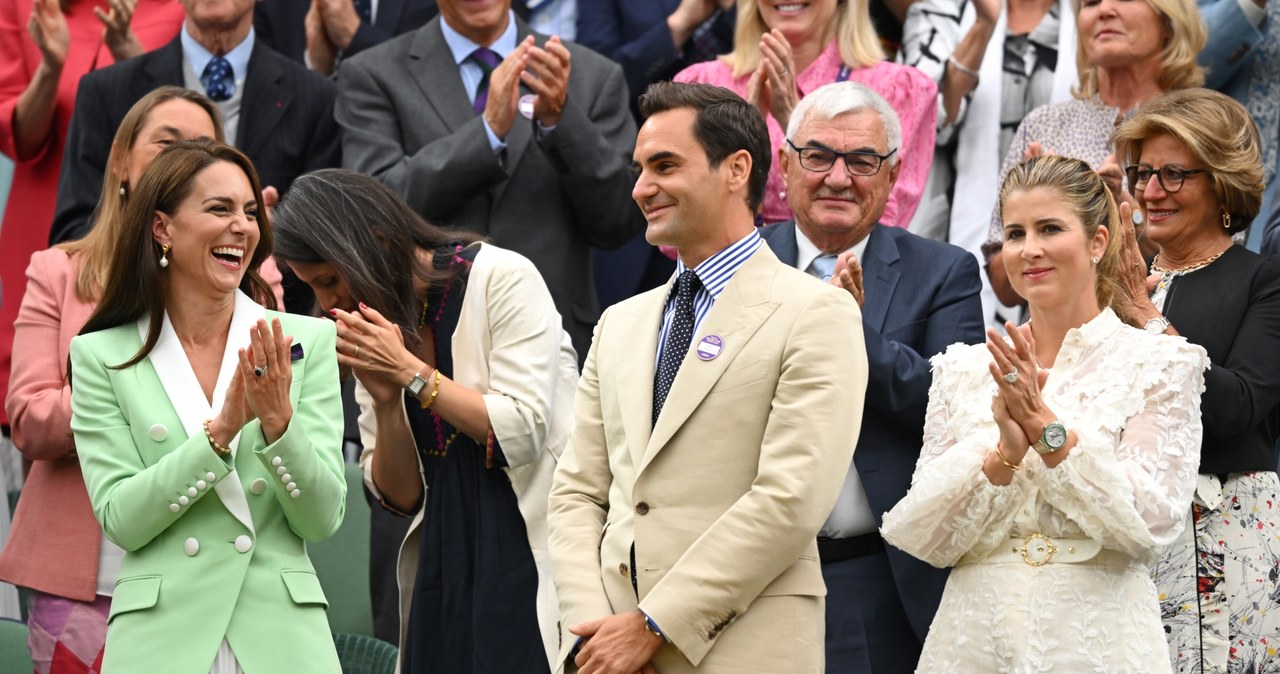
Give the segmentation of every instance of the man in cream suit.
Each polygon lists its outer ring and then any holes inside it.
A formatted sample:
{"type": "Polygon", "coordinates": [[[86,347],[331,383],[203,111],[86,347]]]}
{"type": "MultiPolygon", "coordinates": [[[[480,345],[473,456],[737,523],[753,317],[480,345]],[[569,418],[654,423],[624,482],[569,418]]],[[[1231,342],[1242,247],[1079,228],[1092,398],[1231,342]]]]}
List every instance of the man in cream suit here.
{"type": "Polygon", "coordinates": [[[552,565],[562,613],[561,653],[569,670],[600,674],[640,672],[822,672],[824,587],[815,536],[835,501],[857,441],[867,374],[859,310],[849,294],[782,264],[756,234],[752,217],[762,198],[770,159],[767,130],[757,110],[727,90],[703,85],[659,83],[642,96],[643,125],[633,154],[638,177],[632,196],[646,216],[649,243],[674,245],[680,256],[673,282],[609,308],[598,323],[577,394],[575,429],[556,472],[549,508],[552,565]]]}

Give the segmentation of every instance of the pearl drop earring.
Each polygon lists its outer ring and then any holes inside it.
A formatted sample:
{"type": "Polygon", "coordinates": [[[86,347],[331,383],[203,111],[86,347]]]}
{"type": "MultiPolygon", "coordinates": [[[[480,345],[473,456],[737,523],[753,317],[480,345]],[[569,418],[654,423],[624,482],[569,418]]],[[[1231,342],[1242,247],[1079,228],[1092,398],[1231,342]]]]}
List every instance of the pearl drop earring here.
{"type": "Polygon", "coordinates": [[[162,253],[159,262],[160,267],[165,268],[169,267],[169,262],[167,258],[167,253],[169,250],[169,246],[166,244],[162,244],[162,253]]]}

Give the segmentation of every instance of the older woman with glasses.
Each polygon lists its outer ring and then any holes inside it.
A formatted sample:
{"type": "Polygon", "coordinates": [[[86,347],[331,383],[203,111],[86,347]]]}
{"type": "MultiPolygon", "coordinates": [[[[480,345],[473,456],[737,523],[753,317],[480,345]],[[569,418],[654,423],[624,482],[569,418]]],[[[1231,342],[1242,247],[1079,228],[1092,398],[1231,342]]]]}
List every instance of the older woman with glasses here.
{"type": "Polygon", "coordinates": [[[1229,97],[1203,88],[1173,92],[1149,103],[1116,131],[1114,142],[1130,184],[1148,219],[1147,237],[1160,248],[1148,271],[1129,233],[1123,267],[1131,301],[1119,311],[1127,322],[1151,332],[1181,335],[1206,349],[1213,365],[1206,373],[1201,413],[1204,429],[1198,484],[1185,533],[1164,552],[1155,570],[1175,672],[1273,671],[1260,663],[1275,662],[1275,637],[1280,631],[1280,599],[1276,594],[1276,570],[1280,568],[1280,482],[1274,448],[1280,432],[1280,374],[1273,362],[1280,349],[1280,261],[1261,257],[1232,242],[1232,234],[1246,229],[1260,208],[1263,172],[1256,129],[1244,107],[1229,97]]]}

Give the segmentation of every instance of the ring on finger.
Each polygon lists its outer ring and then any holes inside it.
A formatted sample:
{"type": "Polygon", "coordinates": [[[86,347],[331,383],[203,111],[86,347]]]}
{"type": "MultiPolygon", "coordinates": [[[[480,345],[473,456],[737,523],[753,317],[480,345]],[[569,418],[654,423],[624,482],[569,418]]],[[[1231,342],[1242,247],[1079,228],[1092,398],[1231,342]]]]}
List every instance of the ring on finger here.
{"type": "Polygon", "coordinates": [[[361,347],[358,343],[356,346],[355,344],[355,349],[352,353],[352,357],[354,358],[358,357],[361,347]]]}
{"type": "Polygon", "coordinates": [[[1016,384],[1019,378],[1019,374],[1017,370],[1013,369],[1003,375],[1003,379],[1006,383],[1011,384],[1016,384]]]}
{"type": "Polygon", "coordinates": [[[267,370],[267,365],[261,365],[254,368],[254,373],[255,377],[260,377],[264,376],[267,370]]]}

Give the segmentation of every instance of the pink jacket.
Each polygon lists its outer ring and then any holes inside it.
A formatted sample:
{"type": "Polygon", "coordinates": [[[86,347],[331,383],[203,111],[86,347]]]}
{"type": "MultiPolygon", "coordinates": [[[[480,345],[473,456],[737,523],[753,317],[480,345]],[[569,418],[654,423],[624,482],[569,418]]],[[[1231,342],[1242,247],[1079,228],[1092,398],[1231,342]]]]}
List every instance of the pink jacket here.
{"type": "MultiPolygon", "coordinates": [[[[898,115],[902,128],[901,167],[897,182],[890,194],[880,222],[886,225],[907,228],[920,201],[934,154],[936,134],[937,88],[933,80],[914,68],[885,61],[868,67],[852,69],[847,80],[866,85],[885,98],[898,115]]],[[[773,154],[763,205],[763,218],[768,223],[789,220],[793,217],[785,196],[785,183],[778,169],[777,150],[785,145],[785,131],[771,115],[766,115],[773,154]]],[[[674,77],[676,82],[697,82],[725,87],[745,97],[750,75],[733,78],[731,68],[719,59],[689,66],[674,77]]],[[[797,78],[798,91],[803,96],[819,87],[836,81],[843,64],[838,47],[834,41],[797,78]]]]}
{"type": "Polygon", "coordinates": [[[66,378],[70,342],[87,321],[95,305],[76,297],[75,280],[79,268],[78,259],[57,248],[34,253],[27,270],[28,281],[16,322],[10,390],[5,405],[11,422],[14,443],[32,463],[0,562],[0,580],[68,598],[91,602],[96,594],[101,530],[93,515],[70,432],[70,390],[66,378]]]}

